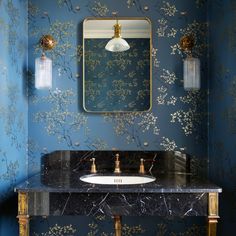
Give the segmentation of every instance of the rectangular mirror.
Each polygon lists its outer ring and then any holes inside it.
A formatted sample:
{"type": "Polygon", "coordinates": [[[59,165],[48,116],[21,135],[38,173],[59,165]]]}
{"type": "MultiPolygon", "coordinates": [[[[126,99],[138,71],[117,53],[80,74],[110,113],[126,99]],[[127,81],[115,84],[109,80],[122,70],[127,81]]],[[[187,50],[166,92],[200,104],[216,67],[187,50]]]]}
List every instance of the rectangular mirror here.
{"type": "Polygon", "coordinates": [[[83,105],[86,112],[127,112],[148,111],[151,107],[151,83],[152,70],[151,68],[152,32],[150,20],[146,18],[133,18],[116,17],[112,18],[88,18],[84,20],[83,27],[83,105]]]}

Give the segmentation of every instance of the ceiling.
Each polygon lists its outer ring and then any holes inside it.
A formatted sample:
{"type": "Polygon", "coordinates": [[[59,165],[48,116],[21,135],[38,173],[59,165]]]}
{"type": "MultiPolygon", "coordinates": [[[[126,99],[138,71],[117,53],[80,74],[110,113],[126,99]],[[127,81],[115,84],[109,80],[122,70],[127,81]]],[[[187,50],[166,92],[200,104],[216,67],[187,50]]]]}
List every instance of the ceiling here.
{"type": "MultiPolygon", "coordinates": [[[[84,21],[84,26],[83,24],[84,30],[84,38],[111,38],[114,34],[113,26],[116,24],[116,19],[112,20],[108,19],[88,19],[84,21]]],[[[124,20],[120,20],[118,21],[121,26],[122,26],[121,30],[121,34],[123,38],[150,38],[151,30],[151,25],[149,21],[145,19],[134,19],[126,20],[128,19],[124,20]]]]}

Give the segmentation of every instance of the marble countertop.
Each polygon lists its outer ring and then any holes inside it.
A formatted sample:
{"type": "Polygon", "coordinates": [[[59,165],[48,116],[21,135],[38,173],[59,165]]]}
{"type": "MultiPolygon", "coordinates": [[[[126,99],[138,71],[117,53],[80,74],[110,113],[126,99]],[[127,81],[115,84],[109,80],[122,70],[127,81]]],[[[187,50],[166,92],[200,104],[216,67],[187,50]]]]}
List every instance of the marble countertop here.
{"type": "Polygon", "coordinates": [[[156,180],[153,182],[141,185],[106,185],[92,184],[86,183],[80,180],[80,177],[84,175],[89,174],[88,172],[80,172],[58,171],[51,171],[46,174],[37,174],[27,179],[27,180],[15,187],[15,191],[32,192],[41,192],[64,193],[68,192],[73,193],[197,193],[222,192],[222,189],[216,185],[211,183],[207,180],[203,179],[200,179],[195,176],[189,174],[179,173],[173,173],[156,175],[156,180]]]}

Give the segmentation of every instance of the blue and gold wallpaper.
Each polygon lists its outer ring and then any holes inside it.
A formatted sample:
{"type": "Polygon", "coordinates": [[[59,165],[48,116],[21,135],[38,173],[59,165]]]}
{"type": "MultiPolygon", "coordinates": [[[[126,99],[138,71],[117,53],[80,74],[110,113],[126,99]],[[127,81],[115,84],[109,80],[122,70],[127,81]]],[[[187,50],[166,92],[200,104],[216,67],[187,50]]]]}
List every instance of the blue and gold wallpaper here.
{"type": "MultiPolygon", "coordinates": [[[[210,179],[223,187],[220,208],[221,220],[219,226],[219,235],[231,235],[236,218],[235,195],[235,160],[234,156],[235,124],[235,39],[236,6],[234,0],[121,0],[117,1],[101,0],[28,0],[0,0],[0,113],[0,129],[1,133],[0,150],[1,163],[0,168],[0,235],[17,235],[16,199],[12,198],[14,185],[26,177],[28,168],[29,176],[40,171],[41,155],[58,149],[93,150],[119,149],[124,150],[181,150],[193,155],[199,161],[209,158],[210,179]],[[153,69],[152,94],[152,109],[148,112],[91,114],[84,111],[82,107],[82,53],[82,20],[90,16],[111,16],[116,10],[119,16],[134,16],[148,17],[152,20],[153,36],[152,65],[153,69]],[[202,87],[200,91],[188,92],[183,90],[183,80],[182,61],[185,56],[179,46],[179,38],[185,34],[194,34],[196,43],[193,54],[201,59],[202,69],[202,87]],[[47,54],[53,61],[53,87],[50,91],[34,90],[34,60],[41,55],[38,45],[39,38],[46,33],[52,34],[58,43],[55,49],[47,54]]],[[[96,235],[103,236],[110,235],[113,231],[112,219],[78,217],[52,218],[45,219],[37,218],[31,221],[31,235],[39,236],[54,235],[96,235]]],[[[174,219],[174,222],[166,219],[128,217],[123,219],[124,229],[123,235],[162,236],[203,236],[205,229],[205,219],[174,219]]]]}
{"type": "MultiPolygon", "coordinates": [[[[207,143],[208,139],[207,125],[208,113],[207,66],[208,36],[207,2],[196,0],[163,0],[159,1],[147,0],[122,0],[118,1],[100,0],[79,1],[73,0],[55,0],[51,1],[43,0],[29,0],[29,77],[30,81],[29,89],[29,174],[40,171],[40,159],[41,155],[58,149],[95,150],[117,149],[122,150],[183,150],[193,155],[199,160],[206,160],[208,153],[207,143]],[[86,113],[83,109],[83,99],[82,48],[83,38],[82,23],[85,18],[91,16],[103,17],[112,16],[112,12],[118,12],[118,16],[133,17],[149,17],[152,23],[153,45],[152,54],[153,80],[152,109],[148,112],[118,113],[110,113],[98,114],[86,113]],[[193,34],[196,38],[196,45],[193,54],[201,59],[202,67],[202,90],[193,92],[186,92],[183,88],[183,74],[182,67],[184,55],[180,49],[179,44],[180,37],[186,34],[193,34]],[[41,53],[37,45],[39,38],[44,34],[52,34],[58,43],[55,49],[47,54],[53,61],[53,88],[49,91],[35,90],[33,80],[35,58],[39,57],[41,53]]],[[[36,219],[31,222],[31,235],[61,235],[111,235],[113,228],[112,219],[94,219],[83,217],[73,218],[61,218],[36,219]]],[[[205,228],[205,220],[177,220],[175,225],[170,221],[147,217],[142,219],[132,218],[124,218],[123,223],[125,225],[123,234],[131,236],[138,235],[149,236],[166,235],[201,235],[205,228]]]]}
{"type": "Polygon", "coordinates": [[[209,84],[210,95],[209,98],[210,104],[209,108],[210,114],[209,119],[210,125],[209,134],[209,163],[210,177],[214,182],[223,187],[223,192],[220,199],[220,213],[221,219],[219,227],[219,235],[234,235],[235,231],[234,226],[236,222],[236,204],[235,206],[236,190],[235,186],[236,180],[236,160],[235,156],[236,136],[236,69],[235,65],[236,53],[236,35],[235,31],[236,27],[236,2],[232,0],[224,0],[211,2],[209,19],[210,21],[210,33],[209,37],[210,41],[210,60],[209,67],[210,71],[209,84]]]}
{"type": "Polygon", "coordinates": [[[40,170],[40,158],[41,154],[60,149],[77,149],[84,150],[97,149],[144,150],[183,150],[201,159],[207,158],[207,79],[207,56],[208,40],[207,5],[205,1],[188,0],[180,1],[152,1],[148,0],[130,1],[125,0],[117,1],[77,1],[73,0],[67,1],[40,1],[34,0],[29,2],[29,75],[32,79],[29,88],[29,169],[32,173],[40,170]],[[153,38],[152,60],[153,66],[153,106],[150,112],[90,114],[85,112],[82,105],[82,87],[83,83],[82,74],[82,23],[85,17],[96,16],[100,17],[111,16],[113,11],[117,11],[119,16],[133,16],[148,17],[152,20],[153,38]],[[193,33],[196,38],[196,45],[194,55],[200,57],[202,64],[202,89],[197,92],[186,92],[183,88],[183,81],[182,61],[185,56],[179,48],[179,40],[182,35],[193,33]],[[33,81],[34,61],[41,53],[37,45],[39,38],[46,33],[52,34],[58,43],[54,50],[46,54],[53,59],[53,88],[49,91],[35,90],[33,81]]]}
{"type": "Polygon", "coordinates": [[[13,189],[15,185],[27,177],[27,150],[28,128],[27,81],[27,49],[28,35],[27,12],[28,5],[27,1],[17,0],[2,0],[0,3],[0,85],[0,235],[4,236],[17,234],[17,226],[15,217],[17,212],[16,204],[11,204],[16,201],[13,194],[13,189]],[[15,200],[11,201],[12,197],[15,200]]]}

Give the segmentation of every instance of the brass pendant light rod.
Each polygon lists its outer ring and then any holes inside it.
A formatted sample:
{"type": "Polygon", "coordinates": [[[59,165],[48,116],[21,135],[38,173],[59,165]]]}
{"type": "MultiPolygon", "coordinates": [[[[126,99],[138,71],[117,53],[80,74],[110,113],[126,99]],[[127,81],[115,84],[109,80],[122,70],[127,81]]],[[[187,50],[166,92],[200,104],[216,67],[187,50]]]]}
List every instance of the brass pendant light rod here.
{"type": "Polygon", "coordinates": [[[118,12],[112,12],[112,14],[116,19],[116,24],[114,26],[114,38],[121,38],[121,26],[118,21],[118,12]]]}
{"type": "Polygon", "coordinates": [[[117,22],[114,26],[114,37],[117,38],[121,38],[121,26],[118,22],[118,18],[117,21],[117,22]]]}

